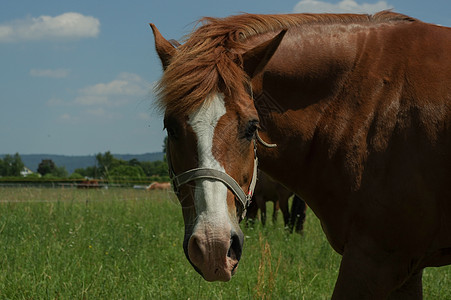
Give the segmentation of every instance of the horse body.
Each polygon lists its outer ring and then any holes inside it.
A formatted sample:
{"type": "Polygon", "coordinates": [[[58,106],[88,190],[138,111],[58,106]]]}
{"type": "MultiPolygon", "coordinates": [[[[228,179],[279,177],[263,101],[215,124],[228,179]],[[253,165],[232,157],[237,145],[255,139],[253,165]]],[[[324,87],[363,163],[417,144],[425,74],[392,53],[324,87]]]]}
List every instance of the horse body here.
{"type": "MultiPolygon", "coordinates": [[[[252,137],[258,134],[251,124],[255,120],[259,121],[261,138],[277,144],[277,148],[258,147],[257,152],[261,169],[303,198],[319,218],[332,247],[343,256],[333,299],[382,299],[390,297],[401,299],[418,299],[422,298],[421,277],[423,267],[444,265],[451,263],[451,132],[451,29],[427,24],[399,14],[384,12],[373,17],[341,15],[238,16],[227,19],[208,19],[209,23],[199,28],[186,43],[176,50],[166,43],[154,28],[157,50],[166,70],[161,82],[162,90],[161,97],[166,110],[165,123],[169,133],[169,144],[175,172],[197,167],[196,160],[182,159],[177,147],[198,149],[197,156],[203,155],[199,140],[185,121],[187,116],[215,104],[205,94],[220,95],[225,112],[215,122],[218,113],[204,113],[204,124],[210,124],[214,133],[208,148],[219,168],[237,180],[245,191],[249,185],[253,150],[252,137]],[[196,81],[196,74],[204,79],[197,89],[185,81],[182,85],[178,80],[189,75],[189,80],[196,81]],[[194,67],[195,57],[202,57],[201,66],[194,67]],[[195,106],[195,100],[201,96],[208,100],[195,106]],[[215,25],[225,33],[213,35],[215,25]]],[[[237,224],[239,218],[232,191],[209,194],[217,209],[210,212],[204,208],[198,212],[193,207],[206,201],[204,195],[192,197],[191,187],[185,185],[179,192],[185,219],[185,253],[195,268],[209,280],[228,280],[238,264],[242,242],[237,224]],[[212,218],[219,210],[225,213],[222,224],[226,224],[226,231],[218,229],[212,218]],[[228,266],[228,275],[216,277],[221,265],[228,266]],[[218,245],[208,239],[216,235],[224,238],[218,245]],[[228,255],[209,254],[215,246],[228,255]],[[201,265],[215,262],[216,270],[208,270],[201,265]]],[[[196,179],[196,187],[206,193],[205,182],[196,179]]]]}
{"type": "MultiPolygon", "coordinates": [[[[331,235],[334,248],[341,253],[349,238],[345,228],[369,226],[380,232],[398,230],[402,239],[409,231],[421,245],[430,245],[429,240],[442,221],[441,214],[450,213],[450,137],[449,133],[450,117],[451,85],[447,84],[451,77],[451,53],[441,49],[451,49],[451,29],[407,23],[403,25],[386,25],[376,31],[364,28],[357,32],[354,44],[349,46],[348,41],[342,45],[346,50],[340,50],[333,37],[329,39],[339,53],[349,52],[347,61],[344,55],[339,55],[339,60],[327,60],[315,49],[302,49],[294,56],[285,55],[293,48],[287,35],[266,68],[262,80],[262,91],[254,89],[254,93],[270,100],[257,98],[256,106],[259,110],[259,102],[276,101],[282,109],[259,114],[269,140],[279,145],[276,149],[259,149],[260,167],[307,200],[321,220],[327,232],[342,231],[331,235]],[[441,35],[440,49],[431,48],[431,36],[441,35]],[[332,87],[325,92],[316,90],[308,92],[310,88],[324,86],[323,81],[332,87]],[[357,222],[353,216],[365,216],[361,224],[351,225],[342,222],[357,222]],[[310,62],[315,51],[318,57],[315,63],[310,62]],[[307,75],[312,69],[316,71],[314,78],[307,75]],[[292,176],[297,170],[302,170],[298,176],[292,176]],[[418,228],[413,233],[409,228],[418,228]]],[[[301,42],[308,39],[301,34],[291,35],[301,42]]],[[[385,244],[386,237],[382,233],[380,242],[385,244]]],[[[438,238],[450,240],[450,234],[438,238]]],[[[323,45],[322,49],[330,49],[331,45],[323,45]]]]}
{"type": "MultiPolygon", "coordinates": [[[[349,52],[348,61],[341,55],[339,61],[322,60],[324,65],[312,63],[314,49],[299,50],[298,61],[287,61],[283,42],[266,69],[262,83],[265,94],[275,99],[284,110],[262,114],[268,140],[282,146],[272,150],[264,149],[258,152],[262,169],[281,181],[307,201],[320,219],[324,230],[333,248],[344,256],[338,282],[343,289],[334,291],[349,297],[358,282],[363,286],[370,277],[375,286],[400,286],[408,279],[419,281],[415,275],[427,266],[437,266],[451,263],[451,223],[445,220],[451,216],[450,154],[451,56],[451,33],[449,29],[422,24],[407,24],[399,26],[388,25],[384,28],[358,34],[353,45],[344,45],[340,53],[349,52]],[[331,87],[326,92],[314,90],[310,92],[311,86],[321,87],[324,81],[331,87]],[[431,37],[441,36],[437,50],[431,37]],[[316,70],[315,79],[305,75],[311,69],[316,70]],[[291,131],[295,119],[302,124],[291,131]],[[294,83],[281,89],[282,82],[294,83]],[[302,170],[298,177],[291,177],[297,170],[302,170]],[[288,70],[282,76],[280,69],[288,70]],[[295,156],[297,164],[291,162],[295,156]]],[[[382,296],[392,290],[380,291],[382,296]]],[[[299,41],[306,40],[300,35],[299,41]]]]}

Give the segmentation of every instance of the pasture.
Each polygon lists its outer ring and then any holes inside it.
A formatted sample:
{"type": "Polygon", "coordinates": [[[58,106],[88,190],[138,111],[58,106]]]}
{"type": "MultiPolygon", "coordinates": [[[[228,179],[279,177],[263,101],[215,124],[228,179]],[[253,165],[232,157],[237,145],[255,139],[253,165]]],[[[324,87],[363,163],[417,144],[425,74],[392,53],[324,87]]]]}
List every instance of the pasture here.
{"type": "MultiPolygon", "coordinates": [[[[209,283],[203,280],[188,263],[182,250],[183,224],[180,206],[172,193],[164,191],[152,191],[125,189],[93,190],[30,188],[0,188],[0,299],[326,299],[330,298],[338,272],[340,258],[327,243],[317,218],[308,210],[303,235],[287,234],[283,228],[283,220],[280,214],[277,226],[273,226],[270,221],[264,229],[258,223],[248,229],[242,224],[245,240],[243,255],[236,275],[227,283],[209,283]]],[[[451,299],[451,266],[439,268],[427,268],[424,275],[424,299],[451,299]]]]}

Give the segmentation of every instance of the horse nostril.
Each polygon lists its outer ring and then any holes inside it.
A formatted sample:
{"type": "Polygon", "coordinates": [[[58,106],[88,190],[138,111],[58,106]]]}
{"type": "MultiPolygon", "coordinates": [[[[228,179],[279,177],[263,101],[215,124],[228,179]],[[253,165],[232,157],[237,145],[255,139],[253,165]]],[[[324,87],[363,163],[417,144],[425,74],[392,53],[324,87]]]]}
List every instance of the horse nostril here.
{"type": "Polygon", "coordinates": [[[238,235],[239,234],[233,233],[232,234],[230,242],[230,247],[228,251],[227,256],[238,261],[240,260],[242,251],[242,244],[241,240],[238,235]]]}
{"type": "Polygon", "coordinates": [[[188,243],[188,254],[190,261],[196,265],[201,265],[204,259],[205,249],[206,248],[202,247],[201,241],[199,237],[195,235],[192,235],[188,243]]]}

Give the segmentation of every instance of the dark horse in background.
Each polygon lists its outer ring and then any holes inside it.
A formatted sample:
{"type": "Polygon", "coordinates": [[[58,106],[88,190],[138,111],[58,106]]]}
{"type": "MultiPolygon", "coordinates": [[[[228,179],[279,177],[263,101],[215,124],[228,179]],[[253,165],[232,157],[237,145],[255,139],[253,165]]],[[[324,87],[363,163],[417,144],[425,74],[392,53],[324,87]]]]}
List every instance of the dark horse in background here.
{"type": "Polygon", "coordinates": [[[294,230],[299,233],[302,233],[303,225],[305,220],[306,206],[305,202],[299,197],[292,192],[263,172],[259,170],[258,175],[258,179],[251,202],[247,210],[246,217],[247,221],[252,222],[257,219],[258,214],[258,210],[260,210],[260,220],[263,226],[266,224],[266,202],[273,202],[273,213],[272,218],[273,224],[276,224],[279,208],[282,213],[285,227],[291,232],[294,230]],[[290,210],[289,203],[289,199],[293,196],[292,204],[290,210]]]}
{"type": "Polygon", "coordinates": [[[175,48],[153,27],[157,52],[165,69],[158,90],[159,104],[165,114],[164,123],[168,133],[167,153],[173,182],[181,204],[185,224],[184,251],[190,263],[207,280],[229,280],[237,270],[244,238],[238,224],[254,187],[257,164],[265,172],[304,199],[319,219],[330,244],[342,257],[332,299],[422,299],[422,269],[451,264],[451,29],[424,23],[404,15],[386,11],[373,15],[296,14],[290,15],[240,15],[222,19],[206,18],[181,46],[175,48]],[[278,144],[275,148],[266,147],[268,143],[278,144]]]}

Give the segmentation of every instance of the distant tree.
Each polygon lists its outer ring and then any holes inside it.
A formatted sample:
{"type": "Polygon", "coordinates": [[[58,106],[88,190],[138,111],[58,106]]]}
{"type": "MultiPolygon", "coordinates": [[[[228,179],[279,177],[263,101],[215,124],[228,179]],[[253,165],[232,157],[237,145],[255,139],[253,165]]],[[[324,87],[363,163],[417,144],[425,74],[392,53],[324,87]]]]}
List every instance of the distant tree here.
{"type": "Polygon", "coordinates": [[[94,166],[90,166],[92,167],[87,167],[85,170],[85,174],[81,174],[84,175],[86,177],[92,178],[96,178],[100,177],[100,173],[98,169],[98,167],[94,166]]]}
{"type": "Polygon", "coordinates": [[[168,167],[167,162],[161,161],[156,161],[150,162],[146,161],[148,162],[141,162],[141,166],[147,176],[156,176],[154,175],[161,176],[168,176],[168,167]]]}
{"type": "Polygon", "coordinates": [[[64,166],[58,167],[55,166],[55,168],[51,173],[54,177],[61,178],[67,178],[69,175],[65,167],[64,166]]]}
{"type": "Polygon", "coordinates": [[[84,177],[89,177],[85,174],[87,173],[85,168],[76,168],[73,173],[74,175],[75,173],[80,175],[84,177]]]}
{"type": "Polygon", "coordinates": [[[47,180],[54,180],[59,179],[51,173],[48,173],[43,176],[41,177],[47,180]]]}
{"type": "Polygon", "coordinates": [[[141,179],[145,177],[145,174],[142,168],[139,166],[120,165],[112,170],[109,174],[109,179],[115,180],[128,181],[137,180],[141,179]]]}
{"type": "Polygon", "coordinates": [[[167,162],[161,161],[155,161],[154,164],[154,173],[155,175],[164,176],[168,176],[168,167],[167,162]]]}
{"type": "Polygon", "coordinates": [[[108,151],[103,155],[100,153],[99,152],[96,156],[97,166],[100,172],[103,173],[108,173],[113,163],[114,158],[110,151],[108,151]]]}
{"type": "Polygon", "coordinates": [[[84,177],[93,178],[98,178],[99,175],[97,174],[100,174],[97,167],[95,166],[89,166],[91,167],[83,168],[78,168],[74,170],[74,173],[77,173],[84,177]]]}
{"type": "Polygon", "coordinates": [[[113,156],[110,151],[108,151],[103,154],[99,153],[96,156],[97,166],[99,174],[98,173],[99,176],[108,177],[109,174],[112,169],[121,165],[126,165],[127,163],[126,161],[118,159],[113,156]]]}
{"type": "Polygon", "coordinates": [[[69,175],[64,165],[59,167],[50,159],[43,159],[39,165],[38,166],[37,172],[43,176],[45,178],[67,178],[69,175]]]}
{"type": "Polygon", "coordinates": [[[12,172],[12,163],[13,159],[11,155],[7,154],[3,159],[1,162],[0,171],[0,175],[3,176],[12,176],[10,175],[12,172]]]}
{"type": "Polygon", "coordinates": [[[151,172],[152,166],[150,161],[143,161],[145,162],[140,162],[140,165],[144,172],[146,176],[150,176],[152,175],[151,172]]]}
{"type": "Polygon", "coordinates": [[[26,178],[29,179],[36,179],[41,177],[40,174],[36,173],[33,173],[26,175],[26,178]]]}
{"type": "MultiPolygon", "coordinates": [[[[128,161],[123,161],[125,160],[115,158],[110,151],[103,153],[98,153],[96,156],[96,166],[75,169],[74,173],[78,173],[84,177],[95,178],[99,178],[101,177],[110,179],[114,177],[149,177],[153,176],[166,177],[168,176],[168,168],[166,160],[165,158],[164,161],[142,162],[134,158],[128,161]],[[136,167],[140,170],[137,174],[132,168],[125,168],[127,167],[136,167]]],[[[164,149],[167,142],[167,138],[165,138],[163,147],[164,149]]]]}
{"type": "Polygon", "coordinates": [[[55,170],[56,166],[54,162],[50,159],[43,159],[39,165],[38,166],[37,172],[43,176],[50,174],[55,170]]]}
{"type": "Polygon", "coordinates": [[[130,166],[140,166],[140,162],[135,158],[134,158],[130,160],[129,159],[128,164],[130,166]]]}
{"type": "Polygon", "coordinates": [[[81,173],[74,172],[69,176],[69,179],[83,179],[86,177],[80,174],[81,173]]]}
{"type": "Polygon", "coordinates": [[[1,160],[0,167],[0,176],[7,176],[16,177],[21,176],[21,171],[23,170],[24,166],[24,165],[20,156],[17,152],[14,156],[8,154],[1,160]]]}
{"type": "Polygon", "coordinates": [[[23,163],[21,158],[18,152],[14,156],[12,166],[12,176],[21,176],[21,173],[24,168],[24,163],[23,163]]]}

